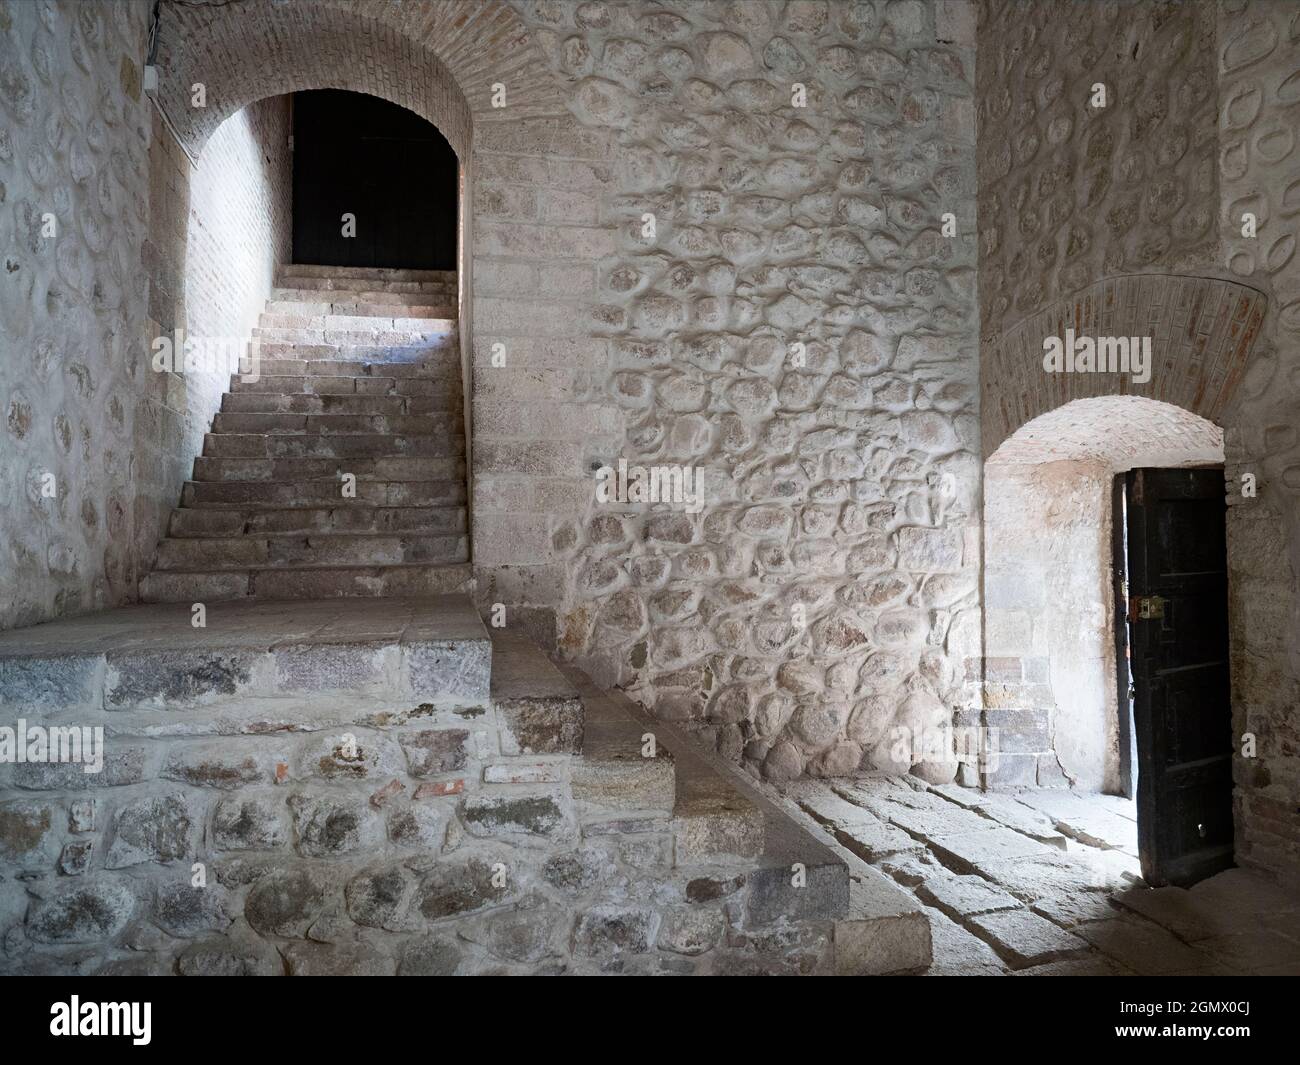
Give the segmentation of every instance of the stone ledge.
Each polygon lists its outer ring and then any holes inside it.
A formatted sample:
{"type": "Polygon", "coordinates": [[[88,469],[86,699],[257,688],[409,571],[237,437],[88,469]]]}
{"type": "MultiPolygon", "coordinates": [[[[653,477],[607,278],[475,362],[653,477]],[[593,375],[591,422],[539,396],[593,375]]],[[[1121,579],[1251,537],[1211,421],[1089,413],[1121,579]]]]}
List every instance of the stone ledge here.
{"type": "Polygon", "coordinates": [[[492,645],[468,595],[373,600],[241,601],[208,605],[204,628],[193,628],[190,603],[127,607],[0,634],[0,702],[12,714],[214,708],[243,705],[251,701],[323,696],[344,691],[362,701],[371,698],[453,707],[487,704],[492,645]]]}

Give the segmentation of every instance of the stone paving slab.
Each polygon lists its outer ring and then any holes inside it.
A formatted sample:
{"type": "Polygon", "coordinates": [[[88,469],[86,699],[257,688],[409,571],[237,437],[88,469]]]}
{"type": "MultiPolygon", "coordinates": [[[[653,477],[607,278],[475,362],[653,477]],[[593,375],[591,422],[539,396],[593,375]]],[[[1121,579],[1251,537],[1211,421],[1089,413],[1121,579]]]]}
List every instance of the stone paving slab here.
{"type": "Polygon", "coordinates": [[[999,910],[1019,908],[1023,902],[980,876],[946,876],[936,875],[925,880],[915,888],[918,897],[924,902],[939,909],[948,916],[959,921],[966,917],[999,910]]]}
{"type": "Polygon", "coordinates": [[[1195,944],[1196,949],[1214,965],[1226,967],[1239,972],[1251,972],[1266,968],[1271,974],[1300,975],[1300,941],[1278,932],[1262,930],[1251,934],[1220,936],[1201,940],[1195,944]]]}
{"type": "Polygon", "coordinates": [[[987,830],[976,832],[961,832],[936,836],[929,839],[930,847],[942,861],[956,872],[988,874],[984,871],[987,866],[1017,859],[1034,858],[1058,852],[1033,839],[1000,825],[987,830]]]}
{"type": "Polygon", "coordinates": [[[1058,831],[1055,822],[1048,816],[1023,804],[1008,796],[989,792],[986,801],[975,807],[984,817],[1062,851],[1068,850],[1068,841],[1065,835],[1058,831]]]}
{"type": "Polygon", "coordinates": [[[897,827],[883,822],[861,807],[847,801],[822,782],[809,781],[796,784],[789,792],[803,809],[816,820],[844,846],[866,862],[873,863],[894,855],[923,851],[925,845],[897,827]]]}
{"type": "Polygon", "coordinates": [[[1123,849],[1124,839],[1135,830],[1133,803],[1115,797],[1083,795],[1062,790],[1005,794],[877,776],[786,785],[783,793],[851,855],[859,855],[902,888],[911,890],[929,923],[934,960],[926,972],[935,975],[1009,975],[1294,974],[1300,971],[1300,897],[1248,870],[1232,869],[1189,889],[1150,889],[1141,884],[1138,859],[1123,849]],[[853,847],[851,836],[901,827],[915,837],[916,850],[881,855],[853,847]]]}
{"type": "Polygon", "coordinates": [[[982,862],[979,867],[979,872],[1029,904],[1041,898],[1072,890],[1103,891],[1112,886],[1122,888],[1122,883],[1111,881],[1112,872],[1104,867],[1095,866],[1088,855],[1073,853],[1066,854],[1043,846],[1042,852],[1031,856],[982,862]]]}
{"type": "Polygon", "coordinates": [[[1035,900],[1030,906],[1031,910],[1065,928],[1071,928],[1084,922],[1113,919],[1119,912],[1111,901],[1112,896],[1103,892],[1064,891],[1035,900]]]}
{"type": "Polygon", "coordinates": [[[1007,974],[1007,966],[989,945],[938,910],[927,908],[925,912],[930,924],[934,962],[926,972],[927,976],[998,976],[1007,974]]]}
{"type": "Polygon", "coordinates": [[[1061,833],[1090,846],[1120,850],[1134,857],[1138,855],[1137,834],[1134,805],[1131,801],[1103,795],[1081,795],[1068,791],[1042,789],[1017,794],[1016,800],[1019,804],[1049,817],[1061,833]]]}
{"type": "Polygon", "coordinates": [[[1131,971],[1102,955],[1092,954],[1080,957],[1073,957],[1026,969],[1011,972],[1006,975],[1017,977],[1049,977],[1062,976],[1066,977],[1123,976],[1136,975],[1131,971]]]}
{"type": "Polygon", "coordinates": [[[1249,907],[1238,904],[1222,906],[1205,901],[1183,888],[1173,887],[1150,888],[1135,887],[1115,895],[1115,901],[1125,909],[1154,921],[1188,943],[1220,936],[1255,932],[1261,928],[1259,918],[1249,907]]]}
{"type": "Polygon", "coordinates": [[[1300,915],[1300,891],[1283,887],[1266,879],[1261,875],[1242,868],[1234,868],[1202,881],[1187,890],[1198,901],[1209,906],[1230,907],[1261,916],[1286,913],[1300,915]]]}
{"type": "Polygon", "coordinates": [[[1027,910],[1009,910],[971,917],[966,923],[968,928],[987,942],[1012,968],[1021,969],[1058,960],[1088,951],[1088,944],[1074,934],[1027,910]]]}
{"type": "Polygon", "coordinates": [[[998,822],[974,812],[947,802],[938,807],[919,806],[912,802],[881,798],[872,800],[872,808],[878,818],[898,826],[913,836],[928,839],[936,836],[958,832],[981,832],[998,828],[998,822]]]}
{"type": "Polygon", "coordinates": [[[1186,944],[1157,924],[1124,914],[1111,920],[1081,924],[1073,931],[1104,954],[1141,975],[1166,975],[1200,972],[1214,966],[1209,956],[1186,944]]]}

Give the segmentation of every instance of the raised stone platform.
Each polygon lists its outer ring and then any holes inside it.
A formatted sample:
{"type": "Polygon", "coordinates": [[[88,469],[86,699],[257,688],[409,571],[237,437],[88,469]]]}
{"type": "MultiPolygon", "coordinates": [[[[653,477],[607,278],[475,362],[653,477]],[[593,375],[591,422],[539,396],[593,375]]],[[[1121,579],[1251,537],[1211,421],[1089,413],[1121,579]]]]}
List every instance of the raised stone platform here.
{"type": "Polygon", "coordinates": [[[0,707],[30,713],[58,714],[103,711],[258,708],[268,701],[313,699],[304,709],[318,725],[333,699],[344,699],[352,709],[367,701],[429,702],[439,706],[480,705],[488,698],[492,648],[483,623],[466,595],[397,599],[294,601],[238,600],[207,605],[203,627],[195,627],[190,604],[154,604],[131,607],[0,633],[0,707]]]}
{"type": "Polygon", "coordinates": [[[187,604],[137,607],[0,634],[0,724],[100,726],[104,731],[104,761],[97,774],[61,762],[0,763],[0,973],[148,974],[817,973],[837,971],[834,948],[850,903],[846,865],[735,771],[619,693],[605,693],[515,632],[486,629],[466,596],[445,598],[209,603],[205,628],[193,628],[187,604]]]}

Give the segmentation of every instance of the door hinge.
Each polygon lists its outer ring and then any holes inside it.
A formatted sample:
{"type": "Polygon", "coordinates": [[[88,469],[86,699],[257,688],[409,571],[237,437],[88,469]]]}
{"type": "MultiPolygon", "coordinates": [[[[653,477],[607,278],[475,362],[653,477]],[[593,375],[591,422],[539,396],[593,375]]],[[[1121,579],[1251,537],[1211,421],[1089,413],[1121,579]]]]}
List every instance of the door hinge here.
{"type": "Polygon", "coordinates": [[[1132,618],[1140,620],[1162,619],[1165,615],[1165,605],[1167,600],[1158,596],[1139,596],[1131,599],[1132,618]]]}

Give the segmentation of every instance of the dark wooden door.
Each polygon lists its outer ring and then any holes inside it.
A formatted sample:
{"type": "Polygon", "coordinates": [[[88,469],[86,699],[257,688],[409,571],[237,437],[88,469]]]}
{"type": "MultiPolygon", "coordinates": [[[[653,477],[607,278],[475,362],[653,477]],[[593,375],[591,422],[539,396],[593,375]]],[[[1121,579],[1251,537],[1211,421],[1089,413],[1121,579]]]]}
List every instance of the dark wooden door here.
{"type": "Polygon", "coordinates": [[[1221,468],[1203,469],[1137,469],[1127,476],[1128,575],[1134,715],[1138,744],[1138,807],[1139,845],[1144,879],[1151,885],[1188,885],[1233,865],[1232,754],[1228,644],[1224,474],[1221,468]]]}
{"type": "Polygon", "coordinates": [[[410,111],[377,97],[337,90],[315,90],[296,93],[294,99],[293,203],[293,258],[296,263],[339,266],[455,270],[457,253],[459,169],[454,151],[435,127],[410,111]],[[343,214],[355,217],[355,236],[343,236],[343,214]]]}

